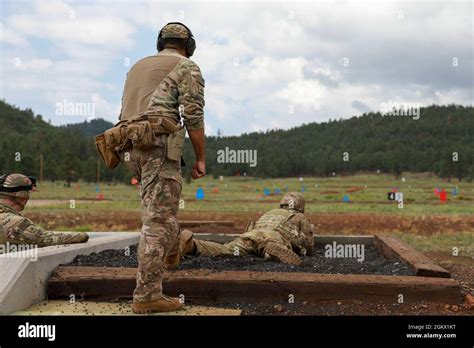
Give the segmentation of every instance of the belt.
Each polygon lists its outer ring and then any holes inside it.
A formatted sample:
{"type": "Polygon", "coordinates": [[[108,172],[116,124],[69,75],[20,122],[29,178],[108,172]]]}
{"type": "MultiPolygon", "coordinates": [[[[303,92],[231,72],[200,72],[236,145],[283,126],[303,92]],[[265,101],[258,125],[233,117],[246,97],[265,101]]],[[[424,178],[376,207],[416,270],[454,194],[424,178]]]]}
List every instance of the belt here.
{"type": "Polygon", "coordinates": [[[153,131],[157,134],[167,134],[174,133],[181,128],[181,124],[169,118],[162,117],[158,116],[148,116],[147,119],[149,121],[153,131]]]}
{"type": "Polygon", "coordinates": [[[119,122],[116,126],[123,125],[121,124],[127,125],[136,122],[148,121],[150,124],[152,129],[156,135],[161,134],[169,134],[174,133],[180,129],[181,129],[181,124],[175,120],[167,117],[148,115],[141,115],[141,116],[134,118],[123,120],[119,122]]]}

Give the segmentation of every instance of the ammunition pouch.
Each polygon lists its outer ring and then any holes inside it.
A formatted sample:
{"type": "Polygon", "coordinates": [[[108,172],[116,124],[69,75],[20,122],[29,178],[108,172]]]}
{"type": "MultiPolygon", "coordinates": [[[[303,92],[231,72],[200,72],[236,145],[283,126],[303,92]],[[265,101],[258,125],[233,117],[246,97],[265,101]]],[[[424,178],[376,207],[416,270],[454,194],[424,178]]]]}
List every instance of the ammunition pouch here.
{"type": "Polygon", "coordinates": [[[109,147],[106,142],[104,134],[99,135],[95,137],[95,142],[97,150],[102,159],[106,165],[107,167],[112,169],[116,167],[117,167],[120,162],[120,159],[114,148],[109,147]]]}
{"type": "Polygon", "coordinates": [[[155,141],[155,136],[149,121],[141,121],[139,122],[132,122],[126,126],[126,132],[127,138],[131,141],[133,148],[140,150],[147,150],[153,146],[155,141]]]}
{"type": "Polygon", "coordinates": [[[122,145],[126,137],[126,128],[123,126],[116,126],[104,132],[104,136],[107,146],[116,150],[122,145]]]}
{"type": "Polygon", "coordinates": [[[114,127],[95,137],[95,141],[98,152],[108,168],[115,168],[120,161],[119,152],[131,146],[136,149],[141,150],[149,150],[155,143],[155,136],[162,134],[168,134],[166,148],[166,157],[171,160],[176,161],[182,160],[182,155],[184,144],[186,131],[180,124],[168,118],[157,116],[140,115],[139,117],[121,121],[114,127]]]}

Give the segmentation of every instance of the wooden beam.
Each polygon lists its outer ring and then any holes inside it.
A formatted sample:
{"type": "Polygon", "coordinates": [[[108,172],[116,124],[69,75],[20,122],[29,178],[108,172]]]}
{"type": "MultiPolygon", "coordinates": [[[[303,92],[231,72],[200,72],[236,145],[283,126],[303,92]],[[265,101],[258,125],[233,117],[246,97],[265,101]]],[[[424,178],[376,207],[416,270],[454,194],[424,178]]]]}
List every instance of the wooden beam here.
{"type": "MultiPolygon", "coordinates": [[[[164,290],[168,295],[175,296],[184,295],[187,301],[205,303],[227,302],[242,303],[257,303],[263,300],[288,301],[290,294],[294,295],[295,301],[312,301],[354,299],[373,301],[382,300],[396,303],[402,293],[405,302],[439,302],[458,305],[461,298],[460,285],[452,279],[406,276],[350,275],[337,275],[310,273],[287,273],[236,271],[217,272],[209,270],[182,270],[166,273],[163,284],[164,290]]],[[[69,297],[72,293],[77,297],[106,299],[131,297],[136,283],[136,268],[108,268],[61,266],[53,272],[48,284],[48,299],[69,297]]]]}
{"type": "Polygon", "coordinates": [[[316,244],[331,244],[335,242],[339,244],[356,244],[373,245],[373,235],[315,235],[314,240],[316,244]]]}
{"type": "Polygon", "coordinates": [[[181,221],[179,222],[180,226],[184,228],[188,228],[206,225],[210,225],[227,226],[234,226],[234,221],[222,221],[217,220],[213,221],[181,221]]]}
{"type": "MultiPolygon", "coordinates": [[[[315,244],[331,244],[335,242],[339,244],[357,244],[372,245],[374,237],[371,235],[315,235],[314,240],[315,244]]],[[[220,243],[226,243],[242,235],[240,234],[228,234],[206,233],[194,233],[194,238],[199,239],[212,241],[220,243]]],[[[183,226],[182,221],[179,225],[183,226]]]]}
{"type": "Polygon", "coordinates": [[[411,267],[417,276],[430,277],[450,278],[450,273],[446,270],[418,251],[399,240],[395,238],[387,236],[376,235],[374,238],[374,245],[383,256],[389,260],[398,259],[407,262],[411,267]]]}

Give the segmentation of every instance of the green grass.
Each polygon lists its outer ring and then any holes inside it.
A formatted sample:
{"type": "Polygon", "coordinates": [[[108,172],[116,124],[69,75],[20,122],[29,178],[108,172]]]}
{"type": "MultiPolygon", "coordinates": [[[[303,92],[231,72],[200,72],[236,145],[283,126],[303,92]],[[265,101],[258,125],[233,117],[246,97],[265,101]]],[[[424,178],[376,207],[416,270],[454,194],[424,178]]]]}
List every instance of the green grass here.
{"type": "MultiPolygon", "coordinates": [[[[445,214],[452,215],[474,214],[474,183],[459,182],[455,181],[448,183],[438,178],[419,174],[405,174],[406,182],[395,180],[393,176],[383,175],[360,175],[348,177],[314,178],[316,177],[304,178],[303,183],[296,178],[270,179],[261,179],[246,177],[226,177],[221,181],[208,177],[183,185],[184,211],[243,212],[262,212],[273,208],[282,195],[263,196],[263,189],[268,188],[273,193],[279,187],[283,193],[286,187],[288,191],[300,191],[303,185],[305,189],[304,195],[307,201],[307,212],[314,213],[382,213],[404,215],[445,214]],[[404,193],[404,206],[401,210],[395,202],[388,204],[387,195],[394,186],[404,193]],[[445,188],[448,192],[448,203],[442,205],[432,191],[436,187],[445,188]],[[205,190],[205,201],[197,201],[194,194],[199,186],[205,190]],[[352,193],[345,192],[351,187],[361,187],[365,190],[352,193]],[[455,187],[459,188],[459,196],[453,197],[450,190],[455,187]],[[350,203],[343,202],[342,197],[349,194],[350,203]],[[217,187],[218,193],[212,191],[217,187]],[[338,193],[328,193],[333,190],[338,193]]],[[[46,205],[30,205],[27,211],[63,211],[70,210],[70,200],[75,200],[75,211],[103,210],[123,211],[138,210],[140,206],[139,189],[130,185],[101,183],[96,193],[96,184],[78,183],[69,188],[60,183],[43,182],[38,185],[38,191],[32,194],[32,200],[63,200],[50,202],[46,205]],[[103,194],[106,200],[97,202],[98,194],[103,194]]]]}
{"type": "Polygon", "coordinates": [[[90,232],[95,230],[90,226],[88,225],[77,225],[72,229],[69,227],[61,227],[61,226],[55,229],[57,231],[67,231],[84,232],[90,232]]]}
{"type": "Polygon", "coordinates": [[[418,250],[423,252],[428,251],[436,251],[448,254],[453,255],[454,248],[457,248],[458,256],[474,257],[474,233],[470,232],[440,233],[428,236],[417,235],[399,232],[397,233],[393,233],[392,235],[409,244],[418,250]]]}

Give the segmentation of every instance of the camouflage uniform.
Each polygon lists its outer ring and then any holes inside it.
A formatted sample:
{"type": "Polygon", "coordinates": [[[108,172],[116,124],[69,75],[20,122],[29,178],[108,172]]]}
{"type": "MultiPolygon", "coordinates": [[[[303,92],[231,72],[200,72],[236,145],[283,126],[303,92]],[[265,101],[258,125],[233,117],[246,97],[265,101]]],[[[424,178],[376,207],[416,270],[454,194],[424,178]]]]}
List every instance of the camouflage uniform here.
{"type": "Polygon", "coordinates": [[[275,209],[266,213],[256,222],[254,227],[229,243],[223,244],[195,239],[196,253],[198,255],[218,256],[225,255],[234,255],[237,248],[239,255],[246,255],[251,254],[264,257],[265,246],[270,242],[274,242],[283,245],[288,249],[291,249],[301,255],[308,255],[312,254],[314,246],[312,235],[311,225],[308,219],[302,214],[294,210],[280,209],[275,209]]]}
{"type": "MultiPolygon", "coordinates": [[[[169,118],[178,122],[183,121],[187,130],[198,130],[204,128],[204,89],[205,83],[198,65],[188,58],[181,55],[174,49],[166,48],[155,55],[144,58],[137,62],[128,72],[122,99],[122,107],[119,119],[124,120],[136,117],[145,112],[149,115],[156,115],[169,118]]],[[[184,28],[178,25],[169,25],[163,28],[163,38],[171,36],[183,38],[187,37],[187,32],[183,32],[184,28]],[[176,35],[172,35],[173,31],[176,35]]]]}
{"type": "MultiPolygon", "coordinates": [[[[167,158],[167,143],[168,133],[155,136],[154,146],[147,150],[133,149],[120,151],[121,161],[141,182],[142,217],[143,224],[138,253],[139,266],[137,276],[137,285],[133,295],[135,302],[145,303],[154,301],[162,297],[162,283],[165,256],[178,253],[180,231],[176,216],[178,211],[182,185],[182,179],[180,162],[167,158]]],[[[120,120],[130,119],[145,114],[166,117],[178,122],[182,119],[187,130],[198,130],[204,128],[203,112],[204,102],[204,81],[196,64],[173,49],[164,49],[156,55],[139,60],[129,71],[125,85],[120,120]]],[[[187,34],[180,25],[167,25],[163,30],[163,37],[171,37],[173,30],[177,37],[187,34]]]]}
{"type": "MultiPolygon", "coordinates": [[[[14,244],[31,244],[40,246],[40,247],[53,245],[79,243],[88,241],[88,235],[84,233],[60,233],[45,231],[41,228],[37,226],[30,220],[24,217],[14,209],[5,203],[0,203],[0,244],[4,244],[7,242],[14,244]]],[[[13,188],[23,186],[33,186],[29,178],[20,174],[9,174],[6,178],[2,186],[4,188],[13,188]]],[[[29,198],[29,192],[25,190],[15,192],[0,192],[0,198],[10,198],[14,199],[16,197],[29,198]]]]}
{"type": "Polygon", "coordinates": [[[64,233],[45,231],[34,223],[6,205],[0,203],[0,243],[4,244],[7,242],[14,244],[30,244],[37,245],[40,247],[65,244],[82,243],[88,241],[88,235],[85,233],[64,233]]]}
{"type": "MultiPolygon", "coordinates": [[[[216,256],[227,255],[235,255],[238,249],[238,255],[245,255],[252,254],[262,257],[266,256],[266,247],[271,243],[275,243],[295,252],[300,255],[309,255],[313,253],[314,245],[313,232],[310,222],[302,212],[305,208],[296,207],[287,207],[282,203],[282,208],[272,210],[264,214],[256,223],[252,223],[247,227],[247,231],[241,236],[226,244],[221,244],[208,241],[194,240],[195,248],[195,254],[200,255],[216,256]]],[[[290,193],[286,195],[284,200],[293,198],[302,200],[302,196],[297,193],[290,193]]]]}

